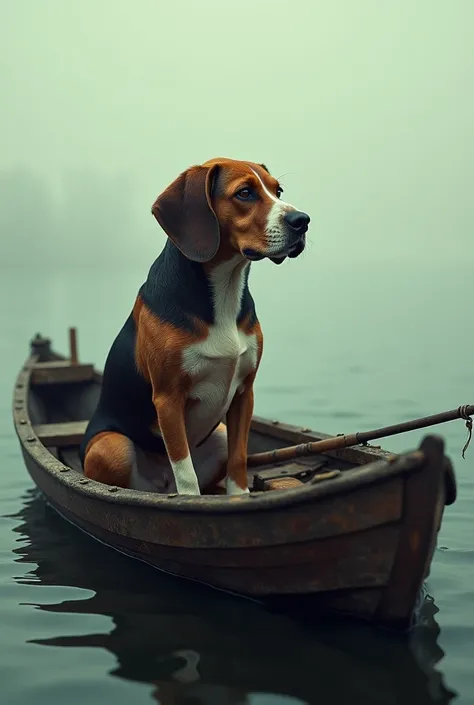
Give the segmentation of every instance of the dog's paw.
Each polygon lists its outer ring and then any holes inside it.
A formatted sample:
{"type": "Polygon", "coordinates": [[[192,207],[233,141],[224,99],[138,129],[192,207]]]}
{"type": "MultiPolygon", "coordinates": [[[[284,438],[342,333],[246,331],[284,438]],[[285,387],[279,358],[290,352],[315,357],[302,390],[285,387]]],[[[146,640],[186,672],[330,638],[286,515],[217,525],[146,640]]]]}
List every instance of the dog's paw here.
{"type": "Polygon", "coordinates": [[[245,494],[249,494],[249,488],[243,488],[238,485],[232,478],[228,477],[226,479],[226,494],[230,496],[235,496],[245,494]]]}

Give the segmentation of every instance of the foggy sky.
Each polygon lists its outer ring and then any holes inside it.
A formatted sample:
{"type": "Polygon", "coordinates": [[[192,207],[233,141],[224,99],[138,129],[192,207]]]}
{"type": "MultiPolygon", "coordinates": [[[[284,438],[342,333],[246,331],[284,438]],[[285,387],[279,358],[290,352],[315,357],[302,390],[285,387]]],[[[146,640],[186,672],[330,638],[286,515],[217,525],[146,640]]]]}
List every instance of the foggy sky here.
{"type": "Polygon", "coordinates": [[[284,198],[311,214],[310,247],[304,261],[304,269],[338,258],[383,264],[390,260],[404,262],[474,260],[474,156],[473,35],[474,3],[470,0],[290,0],[188,0],[117,2],[110,0],[14,0],[0,8],[0,72],[1,120],[0,143],[0,267],[48,262],[69,266],[135,262],[147,267],[160,250],[165,238],[149,211],[155,196],[186,167],[219,155],[265,162],[276,177],[283,174],[284,198]]]}

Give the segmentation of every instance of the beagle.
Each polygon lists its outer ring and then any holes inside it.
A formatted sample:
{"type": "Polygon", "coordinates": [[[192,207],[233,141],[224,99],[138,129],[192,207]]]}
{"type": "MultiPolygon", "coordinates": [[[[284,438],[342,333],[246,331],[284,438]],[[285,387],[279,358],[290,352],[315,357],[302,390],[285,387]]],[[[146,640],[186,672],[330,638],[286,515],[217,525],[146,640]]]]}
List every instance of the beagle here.
{"type": "Polygon", "coordinates": [[[248,492],[246,459],[248,438],[254,403],[253,385],[262,355],[263,337],[248,284],[250,263],[267,257],[279,265],[286,257],[295,258],[303,251],[310,217],[281,199],[282,187],[263,164],[219,158],[185,170],[154,202],[151,212],[169,238],[139,292],[129,317],[113,343],[105,363],[100,399],[86,431],[80,452],[85,476],[115,486],[192,495],[216,491],[217,484],[225,479],[226,494],[233,495],[248,492]]]}

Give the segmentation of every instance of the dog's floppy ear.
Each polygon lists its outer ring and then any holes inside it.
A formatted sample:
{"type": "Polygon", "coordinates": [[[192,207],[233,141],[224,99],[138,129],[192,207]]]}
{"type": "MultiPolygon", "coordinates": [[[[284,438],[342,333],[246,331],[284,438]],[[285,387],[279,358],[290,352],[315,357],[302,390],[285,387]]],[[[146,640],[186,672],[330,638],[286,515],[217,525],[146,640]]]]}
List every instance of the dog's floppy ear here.
{"type": "Polygon", "coordinates": [[[162,228],[178,248],[188,259],[198,262],[206,262],[213,258],[217,252],[220,242],[220,236],[219,223],[212,206],[211,197],[212,184],[217,175],[218,165],[214,165],[210,167],[196,166],[191,167],[185,171],[173,182],[166,189],[156,200],[152,207],[152,213],[162,228]]]}

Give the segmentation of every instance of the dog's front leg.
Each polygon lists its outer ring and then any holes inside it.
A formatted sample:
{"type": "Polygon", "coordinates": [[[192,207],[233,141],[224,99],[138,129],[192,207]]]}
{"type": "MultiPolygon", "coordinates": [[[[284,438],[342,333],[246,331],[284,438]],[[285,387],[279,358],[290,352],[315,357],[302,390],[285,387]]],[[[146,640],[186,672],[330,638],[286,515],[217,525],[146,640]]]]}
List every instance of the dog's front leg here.
{"type": "Polygon", "coordinates": [[[253,379],[244,382],[244,387],[242,392],[237,391],[228,410],[226,420],[227,424],[228,452],[226,487],[227,495],[249,493],[247,473],[247,452],[248,440],[254,404],[253,379]]]}
{"type": "Polygon", "coordinates": [[[180,396],[157,395],[153,400],[157,414],[158,422],[160,430],[172,468],[178,494],[191,495],[200,495],[200,490],[196,473],[192,461],[188,443],[185,425],[185,398],[180,396]]]}

